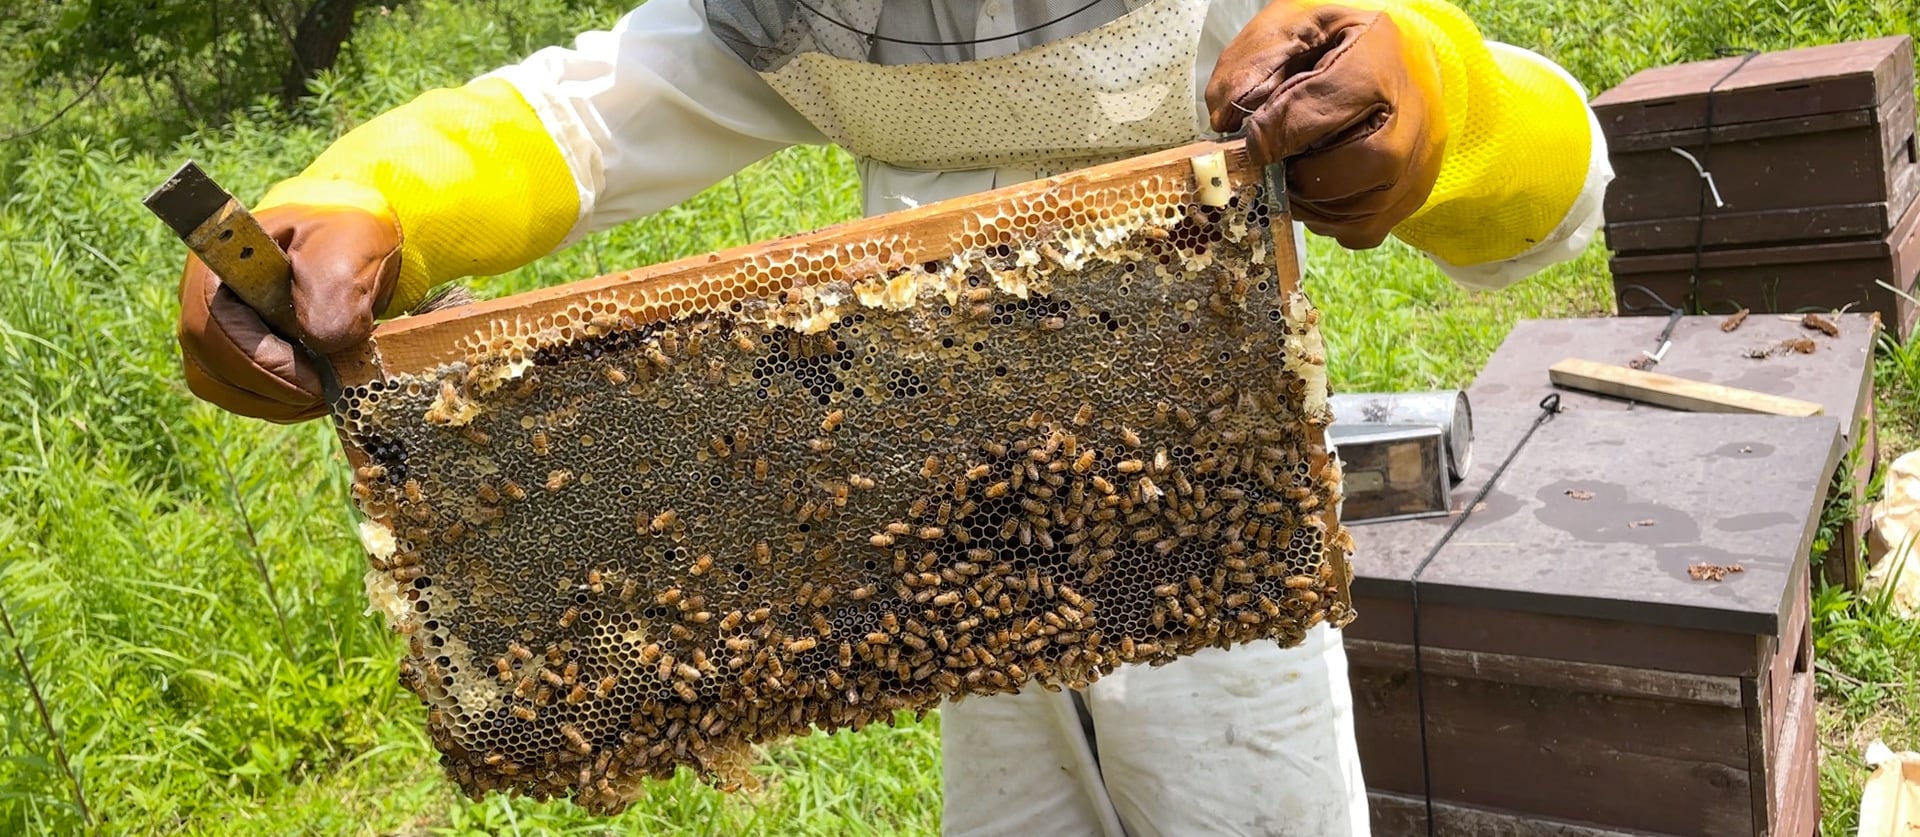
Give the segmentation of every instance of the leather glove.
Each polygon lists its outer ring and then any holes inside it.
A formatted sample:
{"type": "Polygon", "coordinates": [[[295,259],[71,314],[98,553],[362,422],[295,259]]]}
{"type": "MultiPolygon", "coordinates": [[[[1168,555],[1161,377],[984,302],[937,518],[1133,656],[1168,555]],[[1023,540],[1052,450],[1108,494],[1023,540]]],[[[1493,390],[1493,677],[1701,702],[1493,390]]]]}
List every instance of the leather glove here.
{"type": "MultiPolygon", "coordinates": [[[[560,244],[579,216],[579,194],[566,158],[534,109],[505,78],[483,78],[459,87],[432,90],[340,136],[299,175],[276,184],[256,205],[255,217],[287,251],[292,263],[294,312],[307,345],[324,354],[337,353],[369,338],[376,318],[416,309],[437,285],[468,276],[494,275],[527,264],[560,244]]],[[[325,414],[319,377],[298,348],[272,334],[262,320],[195,260],[189,260],[181,281],[179,337],[187,379],[193,394],[238,414],[289,424],[325,414]]]]}
{"type": "MultiPolygon", "coordinates": [[[[286,250],[293,268],[292,298],[301,339],[316,352],[329,355],[352,347],[370,338],[377,315],[389,304],[400,270],[401,231],[394,217],[349,207],[286,204],[262,209],[254,214],[266,232],[286,250]]],[[[288,425],[326,415],[320,378],[302,350],[273,333],[261,317],[221,282],[197,257],[189,256],[179,287],[181,310],[177,333],[187,382],[195,396],[241,415],[288,425]]]]}
{"type": "Polygon", "coordinates": [[[1295,216],[1311,231],[1333,238],[1351,250],[1381,245],[1394,227],[1423,206],[1439,175],[1448,133],[1438,58],[1418,30],[1400,25],[1387,12],[1298,0],[1278,0],[1256,15],[1220,55],[1205,92],[1213,129],[1230,134],[1245,125],[1248,151],[1257,164],[1286,163],[1289,196],[1295,216]]]}

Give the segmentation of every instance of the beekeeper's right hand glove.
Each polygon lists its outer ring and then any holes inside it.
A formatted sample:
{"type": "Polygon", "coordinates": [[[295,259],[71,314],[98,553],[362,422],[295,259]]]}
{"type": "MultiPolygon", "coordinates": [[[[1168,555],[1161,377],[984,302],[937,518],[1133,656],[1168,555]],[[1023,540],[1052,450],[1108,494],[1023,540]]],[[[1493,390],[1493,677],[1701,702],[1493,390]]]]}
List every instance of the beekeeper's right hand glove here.
{"type": "MultiPolygon", "coordinates": [[[[277,184],[254,208],[255,217],[287,252],[293,267],[292,293],[300,340],[322,355],[346,351],[369,339],[376,320],[410,311],[437,285],[460,278],[501,273],[529,263],[559,246],[578,219],[579,195],[564,157],[535,112],[507,81],[489,77],[456,88],[431,91],[343,135],[298,176],[277,184]]],[[[282,423],[305,421],[326,414],[317,373],[298,349],[279,337],[196,258],[189,257],[181,279],[178,336],[186,380],[194,395],[236,414],[282,423]]]]}
{"type": "MultiPolygon", "coordinates": [[[[391,212],[370,212],[355,206],[296,203],[264,208],[254,214],[267,233],[286,251],[293,266],[293,305],[303,343],[323,355],[348,349],[368,339],[378,312],[386,309],[392,298],[401,261],[401,230],[391,212]]],[[[272,332],[260,315],[223,284],[199,258],[190,256],[179,286],[181,312],[178,329],[186,381],[194,395],[237,414],[282,423],[304,421],[326,414],[319,375],[303,352],[272,332]]]]}

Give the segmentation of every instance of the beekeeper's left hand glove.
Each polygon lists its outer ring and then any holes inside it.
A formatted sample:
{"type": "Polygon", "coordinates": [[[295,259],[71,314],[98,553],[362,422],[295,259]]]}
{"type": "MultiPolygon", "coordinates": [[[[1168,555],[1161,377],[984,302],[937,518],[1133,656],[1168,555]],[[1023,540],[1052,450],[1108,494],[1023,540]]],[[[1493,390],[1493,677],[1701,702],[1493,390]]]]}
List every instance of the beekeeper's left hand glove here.
{"type": "Polygon", "coordinates": [[[1294,215],[1309,229],[1356,250],[1379,245],[1389,234],[1434,259],[1449,274],[1476,287],[1497,287],[1582,251],[1599,221],[1600,201],[1611,174],[1603,137],[1577,80],[1539,54],[1486,40],[1466,14],[1449,0],[1274,0],[1223,50],[1205,92],[1214,128],[1226,133],[1247,127],[1248,147],[1258,163],[1285,160],[1294,215]]]}
{"type": "Polygon", "coordinates": [[[1256,163],[1287,162],[1287,185],[1295,216],[1313,231],[1356,250],[1376,246],[1425,203],[1438,177],[1449,132],[1441,89],[1441,74],[1434,51],[1419,29],[1403,26],[1387,12],[1308,0],[1278,0],[1254,17],[1220,55],[1205,92],[1213,129],[1226,133],[1247,127],[1247,146],[1256,163]]]}

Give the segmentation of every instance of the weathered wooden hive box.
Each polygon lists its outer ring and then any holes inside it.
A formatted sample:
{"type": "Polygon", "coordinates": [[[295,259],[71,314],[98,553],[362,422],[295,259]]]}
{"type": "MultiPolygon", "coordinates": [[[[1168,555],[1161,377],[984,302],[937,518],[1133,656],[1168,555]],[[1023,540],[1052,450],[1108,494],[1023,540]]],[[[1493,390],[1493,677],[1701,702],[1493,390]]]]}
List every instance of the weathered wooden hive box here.
{"type": "Polygon", "coordinates": [[[461,790],[569,797],[609,813],[684,766],[724,788],[750,784],[755,746],[812,731],[857,728],[962,698],[1082,685],[1125,663],[1161,664],[1199,649],[1263,640],[1297,644],[1315,624],[1349,622],[1347,538],[1338,520],[1340,473],[1323,436],[1331,417],[1317,315],[1302,291],[1284,192],[1234,143],[1207,142],[800,235],[384,323],[366,349],[335,359],[345,391],[335,408],[369,552],[371,604],[409,638],[402,680],[423,701],[428,733],[461,790]]]}
{"type": "MultiPolygon", "coordinates": [[[[1869,311],[1880,314],[1888,331],[1904,340],[1913,334],[1917,309],[1912,298],[1920,296],[1920,202],[1910,205],[1895,230],[1880,238],[1857,240],[1832,240],[1703,251],[1698,260],[1698,302],[1702,311],[1728,314],[1744,308],[1754,312],[1869,311]]],[[[1663,316],[1668,312],[1654,304],[1644,288],[1672,305],[1683,306],[1694,287],[1695,257],[1689,252],[1639,254],[1616,252],[1610,261],[1616,305],[1622,314],[1663,316]]]]}
{"type": "Polygon", "coordinates": [[[1526,321],[1517,325],[1468,391],[1475,409],[1477,465],[1452,495],[1464,512],[1516,445],[1520,451],[1465,520],[1442,518],[1353,525],[1356,620],[1346,631],[1359,741],[1377,835],[1425,834],[1429,799],[1439,834],[1674,835],[1810,835],[1819,817],[1808,551],[1835,471],[1867,411],[1872,315],[1844,315],[1837,339],[1757,314],[1732,334],[1719,330],[1720,317],[1683,318],[1661,372],[1822,403],[1825,414],[1808,418],[1680,412],[1555,388],[1546,368],[1564,357],[1623,363],[1653,346],[1659,323],[1638,318],[1526,321]],[[1810,334],[1815,354],[1750,359],[1747,350],[1810,334]],[[1561,411],[1532,431],[1543,396],[1558,393],[1561,411]]]}
{"type": "Polygon", "coordinates": [[[1633,75],[1591,102],[1607,138],[1616,177],[1605,202],[1607,242],[1615,254],[1616,283],[1672,284],[1688,277],[1696,244],[1706,252],[1703,297],[1770,312],[1805,303],[1834,309],[1851,302],[1880,311],[1890,326],[1906,322],[1893,295],[1873,286],[1876,278],[1906,290],[1920,266],[1912,256],[1917,220],[1910,210],[1920,192],[1920,146],[1916,146],[1913,42],[1906,35],[1652,68],[1633,75]],[[1835,248],[1809,256],[1789,248],[1824,244],[1835,248]]]}

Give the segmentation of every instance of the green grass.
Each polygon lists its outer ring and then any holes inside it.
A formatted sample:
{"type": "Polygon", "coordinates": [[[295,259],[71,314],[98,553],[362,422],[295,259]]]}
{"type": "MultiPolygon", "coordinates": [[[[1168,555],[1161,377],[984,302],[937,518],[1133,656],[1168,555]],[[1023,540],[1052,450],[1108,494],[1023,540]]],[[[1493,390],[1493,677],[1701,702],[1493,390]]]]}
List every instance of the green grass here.
{"type": "MultiPolygon", "coordinates": [[[[503,4],[419,0],[369,24],[311,108],[295,115],[257,106],[195,134],[155,135],[160,118],[124,101],[90,104],[30,140],[0,147],[0,340],[0,543],[0,833],[68,833],[92,824],[112,833],[552,833],[839,834],[935,832],[940,808],[938,717],[780,744],[765,752],[763,791],[727,797],[685,778],[661,785],[618,821],[596,822],[564,803],[457,799],[440,773],[414,697],[397,686],[398,643],[367,614],[339,447],[321,423],[286,428],[238,419],[192,399],[181,382],[172,331],[181,247],[138,201],[184,158],[195,158],[249,202],[348,127],[432,84],[449,84],[617,13],[617,3],[517,3],[510,22],[495,16],[503,4]]],[[[1519,318],[1602,315],[1610,310],[1602,248],[1497,295],[1466,294],[1401,245],[1353,254],[1312,238],[1310,291],[1327,313],[1334,380],[1343,390],[1462,386],[1519,318]]],[[[1471,3],[1491,32],[1561,58],[1596,92],[1642,65],[1702,56],[1721,43],[1770,47],[1915,30],[1915,11],[1890,1],[1680,3],[1630,12],[1623,1],[1471,3]]],[[[856,214],[853,167],[841,152],[808,147],[780,154],[680,206],[513,273],[473,283],[481,295],[497,295],[821,226],[856,214]]],[[[1850,830],[1866,741],[1879,734],[1897,748],[1920,746],[1920,629],[1889,617],[1883,604],[1822,589],[1816,603],[1824,757],[1822,784],[1829,834],[1850,830]]],[[[1875,362],[1883,437],[1889,453],[1920,444],[1920,349],[1885,346],[1875,362]]],[[[0,126],[38,121],[0,109],[0,126]]]]}

